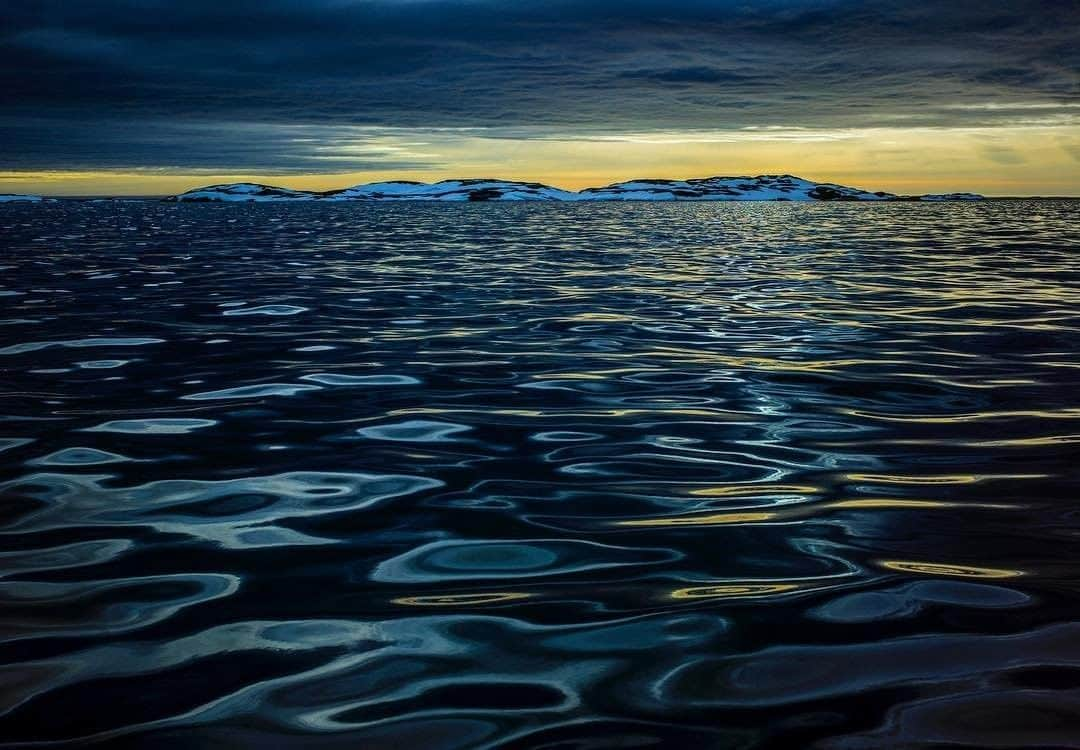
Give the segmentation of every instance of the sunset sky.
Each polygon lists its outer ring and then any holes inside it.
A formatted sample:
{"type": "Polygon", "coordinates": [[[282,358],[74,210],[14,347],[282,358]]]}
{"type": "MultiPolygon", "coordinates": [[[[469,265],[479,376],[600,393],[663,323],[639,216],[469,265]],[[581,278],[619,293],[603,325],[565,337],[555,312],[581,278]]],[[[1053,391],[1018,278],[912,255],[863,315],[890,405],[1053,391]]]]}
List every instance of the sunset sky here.
{"type": "Polygon", "coordinates": [[[972,190],[992,195],[1080,195],[1080,5],[1071,1],[970,0],[891,2],[836,0],[261,0],[84,0],[15,0],[0,4],[0,191],[57,194],[165,194],[216,182],[252,180],[320,190],[387,178],[495,177],[534,180],[572,189],[637,177],[688,177],[788,172],[813,179],[906,193],[972,190]]]}

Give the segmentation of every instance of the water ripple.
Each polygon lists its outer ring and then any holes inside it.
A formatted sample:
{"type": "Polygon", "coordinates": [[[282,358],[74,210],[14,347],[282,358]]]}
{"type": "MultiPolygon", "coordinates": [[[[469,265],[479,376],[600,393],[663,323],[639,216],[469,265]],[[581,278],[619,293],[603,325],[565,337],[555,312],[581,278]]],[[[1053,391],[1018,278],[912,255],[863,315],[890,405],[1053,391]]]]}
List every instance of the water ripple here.
{"type": "Polygon", "coordinates": [[[989,201],[969,204],[375,205],[211,205],[69,202],[0,208],[5,277],[0,318],[0,748],[42,743],[132,747],[698,748],[1079,747],[1076,687],[1080,682],[1076,545],[1080,535],[1077,448],[1080,411],[1080,270],[1074,201],[989,201]]]}

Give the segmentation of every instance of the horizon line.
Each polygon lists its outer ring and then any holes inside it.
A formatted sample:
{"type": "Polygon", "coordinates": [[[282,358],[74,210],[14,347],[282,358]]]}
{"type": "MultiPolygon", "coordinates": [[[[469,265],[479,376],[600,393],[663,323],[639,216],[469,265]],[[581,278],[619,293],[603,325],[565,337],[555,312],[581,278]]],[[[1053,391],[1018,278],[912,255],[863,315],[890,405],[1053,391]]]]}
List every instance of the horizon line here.
{"type": "MultiPolygon", "coordinates": [[[[970,193],[980,195],[987,199],[1080,199],[1080,185],[1077,192],[1063,193],[1034,192],[1026,193],[969,188],[926,190],[874,190],[830,180],[820,181],[788,172],[772,172],[732,174],[715,173],[704,177],[668,177],[646,176],[611,181],[595,185],[586,185],[578,189],[561,187],[556,184],[533,179],[516,179],[486,176],[480,177],[449,177],[427,181],[410,177],[390,177],[359,182],[348,182],[342,186],[322,189],[288,187],[289,177],[305,180],[329,177],[333,175],[284,174],[263,176],[237,174],[235,180],[220,180],[233,174],[206,175],[219,178],[216,182],[197,183],[187,189],[160,191],[64,191],[63,187],[72,187],[77,178],[56,182],[56,190],[44,189],[17,191],[17,185],[4,178],[8,175],[0,175],[0,183],[7,182],[4,188],[0,188],[0,195],[28,195],[71,200],[113,198],[140,199],[161,199],[212,188],[233,185],[250,185],[316,195],[328,195],[379,184],[407,184],[431,186],[446,183],[465,183],[492,182],[537,186],[571,194],[600,190],[629,183],[699,183],[714,180],[730,180],[768,178],[790,178],[817,185],[836,186],[859,190],[868,193],[885,193],[899,197],[970,193]],[[272,181],[276,176],[285,178],[282,182],[272,181]]],[[[153,176],[167,179],[170,175],[158,174],[153,176]]]]}

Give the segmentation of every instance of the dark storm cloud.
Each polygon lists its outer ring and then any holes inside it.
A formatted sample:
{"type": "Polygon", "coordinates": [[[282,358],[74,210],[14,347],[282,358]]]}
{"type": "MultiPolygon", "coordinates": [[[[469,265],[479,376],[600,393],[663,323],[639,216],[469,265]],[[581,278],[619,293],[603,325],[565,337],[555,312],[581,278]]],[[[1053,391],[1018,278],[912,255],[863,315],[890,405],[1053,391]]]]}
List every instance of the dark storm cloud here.
{"type": "Polygon", "coordinates": [[[688,84],[711,83],[742,84],[756,81],[765,82],[765,77],[702,66],[697,67],[686,67],[655,70],[647,69],[635,71],[629,71],[622,74],[623,78],[658,81],[668,83],[684,83],[688,84]]]}
{"type": "Polygon", "coordinates": [[[79,171],[147,169],[176,172],[221,174],[233,170],[270,174],[350,172],[371,169],[429,169],[441,166],[428,154],[410,155],[409,149],[395,146],[392,132],[336,126],[244,123],[172,122],[166,119],[134,120],[115,118],[95,121],[86,126],[82,121],[0,118],[0,131],[19,148],[4,154],[1,168],[10,170],[61,169],[79,171]]]}
{"type": "MultiPolygon", "coordinates": [[[[0,5],[0,168],[146,167],[324,170],[328,162],[326,146],[350,126],[495,128],[544,138],[546,134],[790,126],[821,128],[876,126],[997,125],[1033,119],[1026,102],[1078,102],[1080,6],[1070,0],[893,1],[813,0],[597,0],[234,0],[82,0],[11,0],[0,5]],[[284,126],[308,128],[306,138],[284,126]]],[[[339,168],[418,165],[427,162],[372,146],[335,161],[339,168]]],[[[1038,116],[1069,115],[1076,110],[1046,108],[1038,116]]]]}

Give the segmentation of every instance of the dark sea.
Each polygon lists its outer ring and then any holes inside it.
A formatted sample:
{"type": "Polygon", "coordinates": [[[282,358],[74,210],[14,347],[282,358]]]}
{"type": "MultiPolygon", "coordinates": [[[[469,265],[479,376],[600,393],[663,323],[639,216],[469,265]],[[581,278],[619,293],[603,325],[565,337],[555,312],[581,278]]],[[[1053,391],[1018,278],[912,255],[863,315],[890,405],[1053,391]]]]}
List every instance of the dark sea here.
{"type": "Polygon", "coordinates": [[[992,201],[949,204],[317,204],[195,205],[75,202],[0,206],[0,747],[464,749],[652,749],[1080,748],[1080,202],[992,201]]]}

